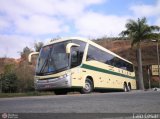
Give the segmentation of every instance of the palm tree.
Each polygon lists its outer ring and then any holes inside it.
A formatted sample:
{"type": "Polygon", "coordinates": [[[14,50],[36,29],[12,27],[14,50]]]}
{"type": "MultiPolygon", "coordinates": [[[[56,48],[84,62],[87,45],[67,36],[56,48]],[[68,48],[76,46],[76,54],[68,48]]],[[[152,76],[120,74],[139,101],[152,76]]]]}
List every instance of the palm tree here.
{"type": "Polygon", "coordinates": [[[133,20],[130,19],[126,24],[126,26],[125,24],[126,30],[123,31],[119,34],[123,36],[128,36],[132,41],[131,46],[134,47],[132,46],[136,45],[137,51],[137,56],[138,72],[138,77],[139,89],[144,90],[143,75],[142,69],[142,65],[141,48],[141,42],[145,40],[157,39],[159,35],[157,31],[159,31],[160,29],[160,27],[158,26],[149,26],[147,23],[147,21],[145,17],[141,18],[140,20],[139,17],[137,21],[133,20]]]}

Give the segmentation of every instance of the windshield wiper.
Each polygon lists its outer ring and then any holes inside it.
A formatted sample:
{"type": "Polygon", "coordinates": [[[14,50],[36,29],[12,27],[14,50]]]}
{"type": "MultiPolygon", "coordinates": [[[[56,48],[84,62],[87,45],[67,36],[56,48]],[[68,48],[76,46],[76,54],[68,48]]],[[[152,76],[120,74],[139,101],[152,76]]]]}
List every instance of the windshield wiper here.
{"type": "Polygon", "coordinates": [[[51,50],[50,50],[48,55],[45,61],[44,62],[44,63],[41,68],[39,74],[42,74],[46,66],[47,66],[51,55],[49,54],[51,54],[51,50]]]}
{"type": "Polygon", "coordinates": [[[39,72],[39,74],[41,74],[43,70],[44,70],[47,63],[48,62],[47,59],[46,59],[41,68],[39,72]]]}

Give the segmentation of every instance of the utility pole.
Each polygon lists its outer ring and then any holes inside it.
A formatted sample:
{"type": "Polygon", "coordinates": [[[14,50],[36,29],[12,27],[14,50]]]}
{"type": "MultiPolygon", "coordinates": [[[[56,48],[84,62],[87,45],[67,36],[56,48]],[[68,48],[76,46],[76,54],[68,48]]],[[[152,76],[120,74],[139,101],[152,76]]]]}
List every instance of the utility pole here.
{"type": "Polygon", "coordinates": [[[148,73],[148,77],[149,89],[151,89],[151,83],[150,70],[150,66],[148,64],[147,69],[148,73]]]}
{"type": "Polygon", "coordinates": [[[159,43],[157,39],[157,54],[158,66],[158,71],[159,81],[158,79],[159,85],[159,89],[160,87],[160,71],[159,67],[160,69],[159,64],[159,43]]]}
{"type": "Polygon", "coordinates": [[[2,93],[2,74],[0,74],[0,79],[1,83],[0,88],[0,93],[2,93]]]}
{"type": "Polygon", "coordinates": [[[159,62],[159,42],[158,41],[160,40],[152,40],[152,42],[156,42],[157,46],[157,56],[158,68],[158,77],[159,89],[160,87],[160,71],[159,67],[160,69],[159,62]]]}

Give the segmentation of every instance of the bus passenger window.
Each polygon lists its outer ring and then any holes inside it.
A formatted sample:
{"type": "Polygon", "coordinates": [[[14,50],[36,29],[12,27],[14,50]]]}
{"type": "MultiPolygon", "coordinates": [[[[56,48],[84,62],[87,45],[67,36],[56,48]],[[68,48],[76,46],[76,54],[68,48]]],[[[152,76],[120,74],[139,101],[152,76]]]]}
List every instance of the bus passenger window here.
{"type": "Polygon", "coordinates": [[[90,55],[87,55],[87,61],[94,60],[96,59],[90,55]]]}

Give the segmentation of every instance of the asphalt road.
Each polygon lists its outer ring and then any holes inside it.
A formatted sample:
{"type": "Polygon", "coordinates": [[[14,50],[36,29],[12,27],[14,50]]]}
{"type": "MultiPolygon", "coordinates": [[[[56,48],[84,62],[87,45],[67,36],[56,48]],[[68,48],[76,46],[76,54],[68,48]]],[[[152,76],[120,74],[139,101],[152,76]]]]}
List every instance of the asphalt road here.
{"type": "Polygon", "coordinates": [[[0,101],[0,113],[5,113],[3,112],[10,113],[160,113],[160,92],[156,91],[133,91],[131,92],[126,92],[128,93],[123,92],[105,93],[95,93],[84,95],[80,94],[68,95],[55,96],[57,95],[49,96],[27,97],[9,98],[1,98],[0,101]]]}

